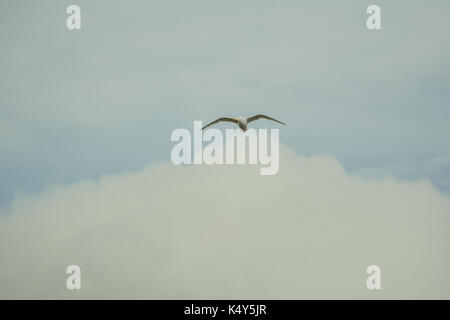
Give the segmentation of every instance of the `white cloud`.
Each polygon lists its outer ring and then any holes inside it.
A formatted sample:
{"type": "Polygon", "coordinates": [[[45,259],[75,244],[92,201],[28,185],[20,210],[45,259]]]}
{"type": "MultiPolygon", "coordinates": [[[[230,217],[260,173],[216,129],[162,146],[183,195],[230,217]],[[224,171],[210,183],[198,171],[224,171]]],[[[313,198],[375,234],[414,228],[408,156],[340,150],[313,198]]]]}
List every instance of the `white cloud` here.
{"type": "Polygon", "coordinates": [[[436,190],[427,181],[399,182],[392,178],[367,181],[347,174],[337,161],[327,156],[302,157],[282,146],[279,175],[273,176],[259,176],[259,166],[192,166],[176,167],[171,164],[153,164],[138,172],[103,177],[98,182],[86,181],[67,186],[54,186],[43,193],[18,197],[11,210],[0,215],[0,298],[450,298],[450,262],[449,253],[450,199],[436,190]],[[80,265],[82,272],[82,291],[75,292],[65,289],[66,267],[72,264],[80,265]],[[382,271],[382,291],[368,291],[365,286],[367,265],[378,264],[382,271]]]}

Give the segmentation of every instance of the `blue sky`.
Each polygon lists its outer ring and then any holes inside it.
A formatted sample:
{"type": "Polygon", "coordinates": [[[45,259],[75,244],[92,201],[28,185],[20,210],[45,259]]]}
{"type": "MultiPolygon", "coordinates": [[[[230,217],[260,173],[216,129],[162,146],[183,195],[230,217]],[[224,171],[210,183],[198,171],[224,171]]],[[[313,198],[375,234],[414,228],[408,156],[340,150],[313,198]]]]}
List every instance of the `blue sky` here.
{"type": "MultiPolygon", "coordinates": [[[[368,31],[365,25],[367,1],[322,2],[310,1],[261,1],[257,3],[199,1],[194,3],[142,1],[132,6],[104,1],[77,1],[82,11],[82,31],[68,31],[65,27],[67,1],[44,1],[32,5],[23,1],[2,1],[0,15],[2,49],[0,53],[0,206],[8,206],[15,194],[40,192],[50,186],[97,178],[101,175],[139,169],[152,162],[170,160],[170,133],[178,127],[192,128],[193,120],[209,121],[217,117],[266,113],[289,123],[281,132],[281,141],[301,155],[326,154],[336,157],[350,173],[375,178],[391,175],[404,180],[428,179],[443,193],[450,193],[450,82],[449,7],[448,1],[435,1],[432,7],[425,2],[395,1],[377,1],[382,10],[382,31],[368,31]]],[[[254,124],[263,128],[267,123],[254,124]]]]}

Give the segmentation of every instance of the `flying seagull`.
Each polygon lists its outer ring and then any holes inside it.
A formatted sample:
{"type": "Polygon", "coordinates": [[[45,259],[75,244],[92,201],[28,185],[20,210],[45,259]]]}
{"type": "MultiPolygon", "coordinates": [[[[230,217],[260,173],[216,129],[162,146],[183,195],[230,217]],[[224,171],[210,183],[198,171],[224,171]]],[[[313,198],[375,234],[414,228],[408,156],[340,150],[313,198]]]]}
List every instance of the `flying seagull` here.
{"type": "Polygon", "coordinates": [[[202,130],[216,123],[221,122],[232,122],[238,124],[238,126],[244,131],[248,130],[247,129],[247,124],[255,120],[262,118],[274,121],[279,123],[285,125],[285,123],[270,117],[262,114],[258,114],[248,118],[241,117],[241,116],[234,118],[223,117],[211,122],[202,128],[202,130]]]}

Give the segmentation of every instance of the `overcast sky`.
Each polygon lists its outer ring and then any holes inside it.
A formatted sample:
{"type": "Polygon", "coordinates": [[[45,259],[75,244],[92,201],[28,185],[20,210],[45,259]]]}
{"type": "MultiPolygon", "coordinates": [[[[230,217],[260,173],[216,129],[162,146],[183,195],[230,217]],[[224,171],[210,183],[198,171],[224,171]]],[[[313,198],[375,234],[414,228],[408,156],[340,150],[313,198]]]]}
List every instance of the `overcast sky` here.
{"type": "MultiPolygon", "coordinates": [[[[86,284],[82,297],[310,297],[374,297],[366,290],[364,268],[373,263],[387,267],[386,276],[390,282],[377,297],[450,297],[449,271],[450,117],[450,2],[394,1],[133,1],[133,5],[108,1],[5,1],[0,2],[0,238],[0,297],[71,297],[54,274],[64,279],[64,265],[77,262],[89,269],[86,284]],[[262,179],[254,167],[224,168],[176,168],[170,163],[171,133],[175,128],[192,128],[194,120],[210,121],[220,116],[250,115],[263,112],[289,124],[279,129],[284,151],[279,176],[262,179]],[[82,30],[70,31],[65,28],[66,7],[74,2],[82,8],[82,30]],[[366,7],[374,2],[381,6],[382,30],[370,31],[365,27],[366,7]],[[258,199],[256,209],[248,204],[246,198],[258,199]],[[204,289],[193,288],[198,279],[204,289]],[[220,179],[218,190],[213,177],[220,179]]],[[[278,127],[263,120],[252,127],[278,127]]]]}

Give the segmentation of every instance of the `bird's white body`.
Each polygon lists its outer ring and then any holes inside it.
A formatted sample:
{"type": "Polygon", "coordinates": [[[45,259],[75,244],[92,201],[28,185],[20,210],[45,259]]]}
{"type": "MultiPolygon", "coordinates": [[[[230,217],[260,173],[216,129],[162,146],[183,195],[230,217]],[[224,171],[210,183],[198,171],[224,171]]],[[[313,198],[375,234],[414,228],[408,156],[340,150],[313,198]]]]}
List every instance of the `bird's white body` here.
{"type": "Polygon", "coordinates": [[[244,131],[248,130],[247,129],[247,119],[241,116],[240,116],[235,119],[237,119],[237,123],[241,130],[242,129],[244,131]]]}

